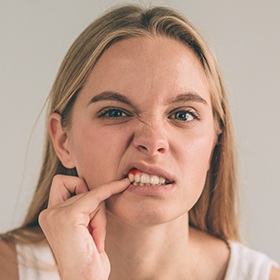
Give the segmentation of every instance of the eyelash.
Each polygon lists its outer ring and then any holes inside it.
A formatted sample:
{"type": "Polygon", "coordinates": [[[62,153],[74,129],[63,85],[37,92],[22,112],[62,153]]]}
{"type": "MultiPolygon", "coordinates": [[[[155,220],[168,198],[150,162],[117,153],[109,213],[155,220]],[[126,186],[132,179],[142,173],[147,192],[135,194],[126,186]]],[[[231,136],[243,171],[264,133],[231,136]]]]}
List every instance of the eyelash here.
{"type": "Polygon", "coordinates": [[[122,109],[114,107],[107,107],[109,108],[105,108],[98,112],[98,118],[119,118],[128,117],[132,116],[132,114],[122,109]],[[120,116],[114,116],[109,114],[115,113],[117,112],[123,114],[125,114],[125,117],[124,115],[120,116]]]}
{"type": "Polygon", "coordinates": [[[191,108],[180,108],[175,110],[169,115],[168,119],[174,119],[178,121],[188,122],[192,122],[198,120],[200,120],[200,117],[196,110],[195,110],[191,108]],[[185,119],[186,120],[179,119],[175,117],[176,113],[178,117],[178,114],[190,115],[193,119],[189,120],[185,119]]]}
{"type": "MultiPolygon", "coordinates": [[[[181,121],[190,123],[200,119],[200,117],[196,110],[192,108],[176,108],[178,109],[172,111],[169,115],[168,117],[169,119],[173,119],[179,122],[181,121]],[[177,118],[181,113],[181,117],[184,115],[188,115],[192,117],[194,119],[189,120],[185,119],[182,119],[184,120],[177,118]]],[[[98,112],[98,118],[109,119],[114,119],[121,118],[130,117],[134,114],[128,112],[125,110],[120,108],[114,107],[108,107],[103,109],[98,112]],[[113,115],[113,114],[117,113],[117,115],[113,115]]]]}

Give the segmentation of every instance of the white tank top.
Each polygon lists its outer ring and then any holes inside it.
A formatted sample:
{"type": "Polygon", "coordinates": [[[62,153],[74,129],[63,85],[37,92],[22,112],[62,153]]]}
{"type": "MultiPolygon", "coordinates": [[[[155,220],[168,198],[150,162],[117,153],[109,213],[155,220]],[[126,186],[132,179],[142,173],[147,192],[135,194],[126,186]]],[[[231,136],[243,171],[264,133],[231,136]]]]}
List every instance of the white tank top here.
{"type": "Polygon", "coordinates": [[[278,267],[277,263],[269,258],[264,254],[260,252],[251,249],[241,244],[236,242],[228,241],[230,249],[230,257],[225,279],[226,280],[269,280],[271,269],[273,265],[278,267]]]}
{"type": "MultiPolygon", "coordinates": [[[[230,248],[230,259],[226,274],[225,280],[269,280],[270,271],[273,265],[278,266],[274,261],[270,259],[264,254],[251,249],[239,243],[229,241],[228,243],[230,248]]],[[[17,244],[16,247],[18,259],[19,277],[20,280],[32,279],[33,280],[60,280],[59,273],[58,273],[54,257],[50,249],[47,245],[42,246],[34,245],[21,245],[17,244]]]]}
{"type": "Polygon", "coordinates": [[[17,258],[18,262],[18,266],[19,280],[60,280],[60,277],[57,268],[55,260],[50,248],[47,244],[42,245],[38,245],[28,244],[29,245],[16,244],[17,258]]]}

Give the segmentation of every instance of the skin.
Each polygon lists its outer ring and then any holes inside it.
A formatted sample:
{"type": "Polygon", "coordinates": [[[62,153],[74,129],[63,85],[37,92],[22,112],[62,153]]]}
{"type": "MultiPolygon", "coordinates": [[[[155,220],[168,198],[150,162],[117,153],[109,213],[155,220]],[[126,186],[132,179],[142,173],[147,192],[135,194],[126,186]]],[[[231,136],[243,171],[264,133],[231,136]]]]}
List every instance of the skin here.
{"type": "MultiPolygon", "coordinates": [[[[198,199],[203,189],[212,153],[217,137],[208,84],[203,69],[194,53],[186,46],[174,40],[160,37],[125,40],[116,44],[104,53],[92,71],[85,85],[74,104],[71,127],[65,129],[61,128],[60,115],[54,114],[50,120],[50,131],[56,151],[64,165],[69,168],[76,167],[79,175],[93,194],[91,200],[96,196],[95,191],[100,190],[98,196],[103,194],[103,184],[122,179],[133,166],[150,174],[160,175],[165,171],[172,184],[168,191],[148,195],[127,190],[111,197],[102,195],[103,200],[108,197],[106,205],[98,206],[89,199],[88,206],[84,201],[80,206],[91,218],[85,217],[83,239],[89,240],[87,225],[91,223],[94,239],[98,245],[99,251],[103,253],[104,236],[95,233],[106,229],[98,229],[98,222],[104,222],[106,215],[98,216],[106,206],[107,214],[107,229],[106,250],[112,265],[110,279],[123,279],[133,275],[138,275],[140,279],[168,279],[177,275],[180,280],[190,275],[200,277],[204,268],[209,277],[209,269],[213,264],[206,250],[202,253],[202,242],[198,241],[198,236],[205,236],[194,232],[189,235],[188,222],[188,212],[198,199]],[[205,264],[199,271],[194,267],[200,262],[205,264]],[[108,92],[118,93],[118,98],[113,97],[108,92]]],[[[209,237],[209,244],[216,244],[221,250],[217,254],[220,264],[212,270],[212,279],[218,279],[223,276],[228,258],[228,249],[224,243],[209,237]]],[[[71,254],[72,248],[63,252],[52,240],[60,233],[46,233],[54,251],[63,275],[67,274],[70,268],[64,265],[71,254]]],[[[127,189],[129,183],[124,179],[121,190],[127,189]]],[[[111,191],[116,190],[116,183],[109,183],[111,191]]],[[[56,212],[48,215],[54,223],[56,212]]],[[[57,219],[65,224],[65,215],[57,219]]],[[[62,239],[66,242],[68,231],[62,239]]],[[[58,202],[54,199],[50,208],[58,202]]],[[[48,230],[42,221],[43,229],[48,230]]],[[[78,256],[82,259],[83,251],[78,256]]],[[[80,228],[78,234],[83,235],[80,228]]],[[[91,248],[91,255],[95,251],[91,248]]],[[[81,243],[78,248],[84,247],[81,243]]]]}
{"type": "Polygon", "coordinates": [[[53,180],[48,208],[41,213],[39,221],[56,258],[62,279],[162,279],[224,279],[230,253],[227,246],[223,241],[188,227],[188,212],[198,199],[203,188],[212,153],[217,137],[216,125],[213,118],[211,100],[207,81],[198,59],[188,47],[171,39],[161,37],[126,39],[117,43],[104,53],[90,74],[74,105],[71,127],[62,128],[59,114],[54,114],[50,117],[49,130],[56,152],[62,163],[69,168],[77,167],[79,177],[57,175],[53,180]],[[167,187],[148,193],[143,190],[137,191],[131,187],[128,179],[123,179],[133,166],[149,174],[166,175],[172,183],[167,187]],[[107,91],[120,94],[116,100],[116,94],[101,94],[107,91]]]}
{"type": "MultiPolygon", "coordinates": [[[[87,183],[90,190],[105,183],[122,178],[127,175],[130,163],[141,163],[151,174],[156,173],[148,169],[155,167],[167,171],[175,182],[174,190],[166,195],[156,199],[144,196],[139,201],[139,197],[128,192],[108,200],[108,210],[115,215],[136,226],[151,225],[168,221],[187,213],[197,200],[203,188],[213,148],[217,137],[212,113],[212,109],[208,85],[202,68],[196,56],[186,46],[169,39],[161,38],[125,40],[115,45],[104,54],[94,68],[86,84],[78,97],[73,110],[73,119],[71,127],[66,133],[64,145],[68,152],[66,158],[68,166],[77,168],[79,174],[87,183]],[[110,91],[119,93],[130,101],[131,106],[117,101],[107,100],[101,100],[89,104],[90,100],[104,91],[110,91]],[[98,117],[99,112],[111,106],[120,108],[112,113],[121,113],[126,116],[115,118],[106,117],[102,118],[98,117]],[[205,103],[194,101],[172,101],[180,95],[192,93],[203,99],[205,103]],[[175,119],[175,113],[191,110],[189,121],[175,119]],[[197,114],[201,120],[196,119],[191,114],[197,114]]],[[[55,120],[53,126],[59,125],[60,121],[55,120]]]]}

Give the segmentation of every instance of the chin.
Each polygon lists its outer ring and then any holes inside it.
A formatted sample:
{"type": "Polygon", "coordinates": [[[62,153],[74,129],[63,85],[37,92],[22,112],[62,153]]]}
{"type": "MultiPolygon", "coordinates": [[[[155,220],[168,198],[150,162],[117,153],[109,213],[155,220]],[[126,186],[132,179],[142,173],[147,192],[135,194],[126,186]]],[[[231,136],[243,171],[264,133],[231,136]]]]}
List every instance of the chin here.
{"type": "Polygon", "coordinates": [[[167,203],[163,201],[158,201],[151,198],[132,203],[126,203],[123,201],[114,201],[110,200],[106,202],[106,206],[108,214],[113,218],[128,225],[141,228],[145,228],[163,224],[170,222],[187,213],[187,209],[180,209],[177,204],[171,203],[167,203]]]}

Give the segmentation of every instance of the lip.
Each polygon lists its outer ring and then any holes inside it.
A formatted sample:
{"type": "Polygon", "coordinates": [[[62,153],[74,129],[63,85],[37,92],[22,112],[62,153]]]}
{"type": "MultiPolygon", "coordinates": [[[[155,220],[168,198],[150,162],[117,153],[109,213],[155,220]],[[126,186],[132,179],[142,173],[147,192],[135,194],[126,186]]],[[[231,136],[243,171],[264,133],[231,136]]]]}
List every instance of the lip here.
{"type": "Polygon", "coordinates": [[[127,167],[123,176],[123,177],[127,177],[128,174],[131,169],[135,169],[139,170],[139,171],[150,175],[154,175],[165,178],[166,180],[172,184],[173,184],[175,180],[173,176],[163,169],[159,167],[154,165],[150,165],[146,163],[142,162],[130,162],[127,167]]]}
{"type": "Polygon", "coordinates": [[[130,184],[128,188],[125,190],[127,191],[130,193],[131,193],[142,196],[161,196],[163,197],[167,195],[169,196],[171,191],[174,190],[174,184],[170,184],[158,186],[150,185],[152,186],[135,186],[132,184],[130,184]]]}

